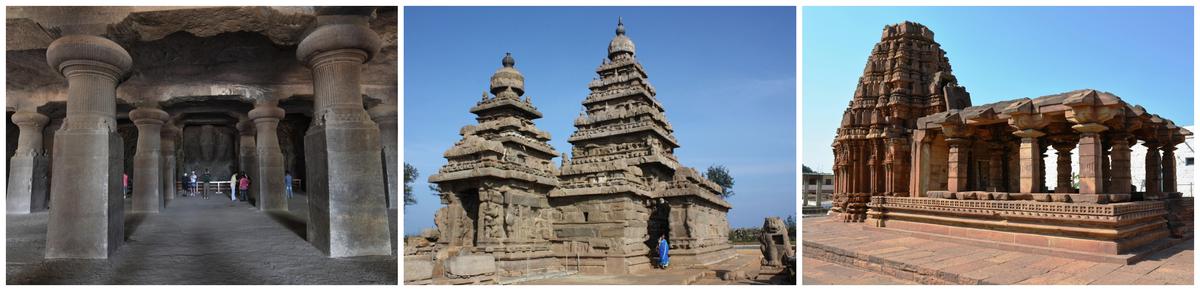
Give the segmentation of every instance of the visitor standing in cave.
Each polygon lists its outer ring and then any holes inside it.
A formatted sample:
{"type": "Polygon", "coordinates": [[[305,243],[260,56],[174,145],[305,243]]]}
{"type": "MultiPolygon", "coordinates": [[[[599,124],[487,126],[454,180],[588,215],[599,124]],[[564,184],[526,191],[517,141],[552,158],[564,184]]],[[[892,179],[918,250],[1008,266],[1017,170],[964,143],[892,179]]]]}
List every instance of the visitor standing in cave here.
{"type": "Polygon", "coordinates": [[[193,196],[192,197],[196,196],[197,185],[198,177],[195,171],[196,170],[193,170],[189,178],[189,196],[193,196]]]}
{"type": "Polygon", "coordinates": [[[230,185],[230,195],[231,201],[237,201],[237,196],[235,195],[239,192],[237,191],[238,185],[238,175],[239,174],[236,173],[232,174],[230,180],[229,179],[230,185]]]}
{"type": "Polygon", "coordinates": [[[209,199],[209,190],[210,182],[212,181],[212,177],[210,172],[208,168],[206,168],[204,173],[202,177],[203,186],[203,190],[202,195],[203,199],[209,199]]]}
{"type": "Polygon", "coordinates": [[[292,175],[289,171],[285,171],[285,183],[287,198],[290,199],[293,197],[293,188],[292,190],[293,179],[292,175]]]}
{"type": "Polygon", "coordinates": [[[123,195],[125,198],[129,198],[129,192],[128,188],[129,180],[128,174],[124,173],[122,174],[123,178],[123,183],[122,185],[123,195]]]}
{"type": "Polygon", "coordinates": [[[667,240],[665,239],[665,235],[661,235],[659,241],[658,247],[659,259],[659,266],[663,269],[667,269],[669,264],[669,256],[668,254],[669,250],[669,246],[667,240]]]}
{"type": "Polygon", "coordinates": [[[250,184],[248,177],[243,173],[241,173],[238,182],[238,187],[243,195],[241,200],[246,202],[247,198],[249,189],[249,182],[250,184]]]}

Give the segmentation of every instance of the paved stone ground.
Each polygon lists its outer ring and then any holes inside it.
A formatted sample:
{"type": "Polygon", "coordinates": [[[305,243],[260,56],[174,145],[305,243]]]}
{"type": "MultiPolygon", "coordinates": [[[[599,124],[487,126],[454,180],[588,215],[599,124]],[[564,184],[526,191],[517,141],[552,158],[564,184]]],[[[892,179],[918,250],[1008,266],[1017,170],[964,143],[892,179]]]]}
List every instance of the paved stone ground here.
{"type": "Polygon", "coordinates": [[[915,238],[901,234],[862,230],[861,225],[847,224],[821,217],[803,219],[803,255],[805,256],[802,276],[804,284],[877,284],[867,279],[862,283],[852,274],[843,275],[840,271],[883,273],[901,281],[925,283],[1032,284],[1086,284],[1109,285],[1138,284],[1193,284],[1194,242],[1189,241],[1149,255],[1147,259],[1132,265],[1104,263],[1009,251],[915,238]],[[824,265],[831,261],[846,269],[840,269],[824,265]],[[815,260],[806,257],[822,260],[810,268],[808,263],[815,260]]]}
{"type": "Polygon", "coordinates": [[[916,284],[916,282],[902,280],[897,278],[872,272],[857,268],[843,266],[835,263],[831,263],[808,257],[802,257],[802,283],[806,285],[895,285],[916,284]]]}
{"type": "MultiPolygon", "coordinates": [[[[203,200],[198,197],[177,198],[160,214],[126,216],[126,243],[107,260],[44,260],[43,255],[46,236],[47,212],[24,215],[6,215],[7,284],[397,284],[396,245],[393,241],[393,255],[338,259],[328,258],[304,240],[307,216],[306,196],[301,194],[289,201],[289,212],[263,213],[244,202],[233,203],[214,194],[210,200],[203,200]]],[[[393,240],[396,234],[396,210],[390,210],[393,240]]]]}
{"type": "Polygon", "coordinates": [[[703,269],[672,268],[667,270],[654,269],[636,274],[622,275],[587,275],[579,274],[561,277],[523,282],[518,284],[531,285],[690,285],[759,285],[766,284],[765,280],[757,280],[753,278],[731,281],[724,281],[716,277],[716,273],[728,270],[741,270],[750,273],[760,268],[761,252],[757,249],[744,249],[738,248],[736,257],[703,269]]]}

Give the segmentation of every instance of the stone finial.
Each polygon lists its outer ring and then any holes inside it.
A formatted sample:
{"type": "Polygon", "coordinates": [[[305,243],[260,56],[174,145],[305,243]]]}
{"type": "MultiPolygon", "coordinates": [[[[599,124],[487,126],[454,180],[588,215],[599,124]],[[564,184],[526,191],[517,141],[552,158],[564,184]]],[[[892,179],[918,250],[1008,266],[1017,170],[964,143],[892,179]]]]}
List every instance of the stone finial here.
{"type": "Polygon", "coordinates": [[[360,51],[366,55],[360,62],[365,63],[369,61],[379,52],[383,44],[378,34],[363,25],[343,24],[333,24],[320,26],[301,41],[296,50],[298,60],[312,68],[315,57],[323,53],[349,49],[360,51]]]}
{"type": "Polygon", "coordinates": [[[49,65],[61,74],[66,75],[65,69],[69,66],[79,64],[99,64],[116,78],[120,79],[128,73],[132,65],[132,58],[125,49],[118,44],[108,39],[96,36],[86,35],[68,35],[57,39],[48,46],[46,53],[46,58],[49,65]]]}
{"type": "Polygon", "coordinates": [[[522,73],[515,68],[515,60],[509,52],[502,59],[502,67],[493,74],[490,79],[490,92],[499,98],[502,92],[511,91],[518,97],[524,94],[524,77],[522,73]]]}
{"type": "Polygon", "coordinates": [[[619,53],[627,53],[631,55],[635,53],[635,46],[631,39],[626,36],[625,32],[625,28],[623,24],[623,20],[619,18],[615,36],[609,44],[609,58],[611,59],[619,53]]]}

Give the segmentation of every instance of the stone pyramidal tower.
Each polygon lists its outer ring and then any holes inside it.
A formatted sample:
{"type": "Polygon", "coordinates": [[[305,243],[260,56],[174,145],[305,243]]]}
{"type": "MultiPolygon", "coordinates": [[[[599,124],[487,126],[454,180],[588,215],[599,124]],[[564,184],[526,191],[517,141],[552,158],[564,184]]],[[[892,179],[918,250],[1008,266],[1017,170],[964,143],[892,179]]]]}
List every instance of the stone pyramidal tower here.
{"type": "Polygon", "coordinates": [[[707,180],[695,170],[681,166],[673,151],[679,147],[670,124],[643,67],[635,57],[635,45],[627,35],[623,24],[619,19],[615,35],[608,47],[608,56],[596,70],[600,78],[589,82],[590,93],[582,103],[584,110],[575,121],[576,131],[568,140],[573,146],[571,160],[564,155],[559,188],[551,193],[550,203],[562,215],[553,227],[560,242],[555,250],[568,268],[590,273],[625,274],[648,269],[659,237],[665,236],[671,244],[671,266],[704,265],[728,259],[734,255],[726,237],[728,228],[727,213],[731,206],[720,196],[721,187],[707,180]]]}
{"type": "Polygon", "coordinates": [[[835,175],[837,179],[834,192],[835,202],[832,211],[840,214],[841,220],[849,222],[861,222],[866,218],[867,204],[870,196],[908,196],[910,152],[912,131],[919,117],[954,109],[961,109],[971,106],[970,96],[964,87],[958,85],[944,51],[934,39],[934,33],[923,25],[909,21],[884,27],[881,39],[872,50],[851,101],[845,111],[833,145],[835,175]]]}
{"type": "Polygon", "coordinates": [[[521,98],[524,94],[524,76],[514,68],[515,61],[511,54],[506,54],[499,69],[491,76],[490,95],[486,91],[470,112],[477,115],[478,125],[466,125],[459,131],[463,138],[443,154],[449,162],[428,180],[438,185],[443,207],[435,213],[435,222],[440,232],[438,243],[438,258],[446,258],[446,274],[463,278],[492,272],[479,267],[495,266],[495,275],[502,277],[561,271],[562,267],[551,251],[550,240],[554,239],[552,213],[547,200],[548,193],[558,185],[558,171],[550,160],[559,154],[548,144],[550,134],[537,128],[532,121],[543,116],[532,104],[530,97],[521,98]]]}

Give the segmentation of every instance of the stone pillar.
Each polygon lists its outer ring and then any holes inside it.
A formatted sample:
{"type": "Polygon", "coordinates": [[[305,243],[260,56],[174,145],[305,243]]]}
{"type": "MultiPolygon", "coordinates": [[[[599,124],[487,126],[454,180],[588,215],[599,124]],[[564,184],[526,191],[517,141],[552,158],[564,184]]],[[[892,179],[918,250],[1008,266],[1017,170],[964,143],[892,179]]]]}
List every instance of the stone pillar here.
{"type": "Polygon", "coordinates": [[[383,103],[372,108],[369,112],[372,118],[378,125],[380,132],[383,151],[383,162],[385,166],[384,179],[388,182],[386,191],[389,209],[395,209],[398,207],[397,192],[400,186],[399,181],[400,173],[398,172],[397,121],[397,104],[393,103],[383,103]]]}
{"type": "Polygon", "coordinates": [[[1104,141],[1101,146],[1100,167],[1104,174],[1103,181],[1101,189],[1106,193],[1110,193],[1114,194],[1119,192],[1114,192],[1111,183],[1112,173],[1110,160],[1111,154],[1111,141],[1104,141]]]}
{"type": "Polygon", "coordinates": [[[1053,147],[1057,153],[1057,162],[1056,166],[1057,174],[1057,183],[1054,193],[1070,193],[1074,192],[1074,188],[1072,185],[1072,160],[1070,151],[1075,148],[1075,144],[1065,143],[1058,143],[1053,145],[1053,147]]]}
{"type": "Polygon", "coordinates": [[[247,119],[242,121],[237,124],[237,128],[239,131],[239,170],[248,177],[251,183],[249,193],[243,194],[239,192],[239,195],[245,195],[244,198],[239,196],[239,200],[252,201],[257,201],[257,169],[255,166],[257,162],[257,156],[256,152],[257,148],[255,138],[256,130],[253,122],[247,119]]]}
{"type": "Polygon", "coordinates": [[[1145,160],[1145,199],[1160,199],[1162,195],[1161,180],[1161,163],[1159,150],[1160,145],[1157,141],[1147,140],[1143,144],[1147,149],[1145,160]]]}
{"type": "Polygon", "coordinates": [[[1162,178],[1161,182],[1162,192],[1167,193],[1172,193],[1177,192],[1176,188],[1177,184],[1176,177],[1176,164],[1174,152],[1176,148],[1176,144],[1169,142],[1163,144],[1161,148],[1162,152],[1161,166],[1162,178]]]}
{"type": "Polygon", "coordinates": [[[947,191],[951,192],[959,192],[968,191],[968,161],[969,141],[964,138],[953,137],[949,137],[945,139],[949,144],[948,169],[947,191]]]}
{"type": "Polygon", "coordinates": [[[176,185],[175,181],[180,177],[176,171],[175,147],[176,143],[175,139],[180,134],[180,129],[173,124],[167,123],[162,129],[160,134],[161,142],[161,154],[162,159],[160,164],[161,190],[164,207],[169,206],[176,195],[176,185]]]}
{"type": "MultiPolygon", "coordinates": [[[[1084,125],[1077,125],[1073,128],[1081,132],[1079,142],[1080,166],[1079,181],[1079,194],[1100,194],[1104,193],[1103,185],[1104,173],[1100,159],[1102,158],[1102,147],[1099,133],[1106,129],[1103,125],[1097,124],[1086,124],[1084,125]]],[[[1106,198],[1099,202],[1107,201],[1106,198]]]]}
{"type": "Polygon", "coordinates": [[[248,114],[250,119],[254,122],[257,131],[256,146],[256,154],[257,158],[256,167],[257,173],[254,182],[257,186],[257,205],[260,210],[288,210],[288,202],[285,195],[284,174],[284,161],[279,144],[277,134],[278,123],[285,115],[285,111],[277,106],[277,100],[258,101],[253,109],[248,114]]]}
{"type": "Polygon", "coordinates": [[[50,214],[48,220],[45,258],[106,258],[123,243],[124,209],[122,188],[123,154],[121,137],[116,133],[115,108],[116,86],[131,67],[132,60],[128,53],[116,43],[100,37],[83,35],[69,35],[57,39],[47,47],[47,62],[65,77],[69,89],[65,121],[55,135],[50,214]]]}
{"type": "Polygon", "coordinates": [[[995,140],[996,144],[991,145],[991,152],[989,164],[989,182],[988,180],[989,187],[988,191],[997,192],[1001,192],[1006,191],[1005,183],[1003,177],[1003,159],[1005,155],[1005,146],[1002,144],[1003,140],[995,140]]]}
{"type": "Polygon", "coordinates": [[[18,111],[12,115],[12,122],[18,126],[20,131],[17,142],[17,147],[13,156],[10,160],[9,177],[7,192],[7,214],[25,214],[40,210],[33,208],[33,201],[44,199],[45,191],[37,191],[42,195],[35,195],[34,184],[45,183],[46,160],[43,147],[43,128],[49,120],[48,116],[32,111],[18,111]]]}
{"type": "Polygon", "coordinates": [[[1022,139],[1019,150],[1020,178],[1019,183],[1020,189],[1020,193],[1037,193],[1041,191],[1040,187],[1038,186],[1039,176],[1044,175],[1041,171],[1042,157],[1038,138],[1044,135],[1043,132],[1033,129],[1027,129],[1013,133],[1022,139]]]}
{"type": "Polygon", "coordinates": [[[140,107],[129,112],[129,117],[136,125],[138,129],[138,139],[133,165],[133,188],[132,211],[137,212],[156,213],[160,211],[162,203],[161,168],[161,142],[162,126],[169,116],[166,112],[158,108],[146,107],[140,107]]]}
{"type": "Polygon", "coordinates": [[[1128,134],[1112,137],[1111,164],[1111,187],[1105,191],[1116,194],[1125,194],[1131,192],[1131,170],[1130,159],[1131,153],[1130,144],[1128,138],[1128,134]]]}
{"type": "Polygon", "coordinates": [[[375,55],[382,45],[380,37],[366,26],[370,9],[355,12],[350,9],[330,9],[318,12],[318,27],[301,42],[297,49],[297,58],[312,70],[314,83],[314,119],[305,137],[309,204],[308,241],[331,257],[341,257],[391,254],[391,243],[384,182],[382,178],[381,144],[379,128],[372,122],[362,104],[361,73],[363,65],[375,55]],[[344,15],[351,12],[356,15],[344,15]]]}

